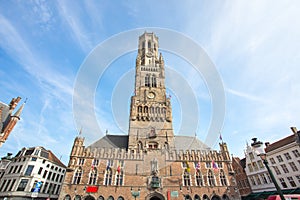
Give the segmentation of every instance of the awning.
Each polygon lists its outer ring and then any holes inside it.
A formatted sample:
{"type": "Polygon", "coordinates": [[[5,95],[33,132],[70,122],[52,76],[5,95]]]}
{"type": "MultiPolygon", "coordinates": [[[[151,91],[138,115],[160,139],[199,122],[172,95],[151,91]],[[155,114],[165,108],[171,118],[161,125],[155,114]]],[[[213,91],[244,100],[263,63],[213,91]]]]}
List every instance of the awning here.
{"type": "MultiPolygon", "coordinates": [[[[262,199],[266,199],[268,196],[273,195],[279,194],[277,192],[277,191],[263,191],[265,192],[252,193],[248,195],[243,197],[242,195],[242,200],[249,200],[262,199]]],[[[290,189],[282,190],[282,193],[285,194],[300,194],[300,188],[295,188],[297,189],[290,189]]]]}

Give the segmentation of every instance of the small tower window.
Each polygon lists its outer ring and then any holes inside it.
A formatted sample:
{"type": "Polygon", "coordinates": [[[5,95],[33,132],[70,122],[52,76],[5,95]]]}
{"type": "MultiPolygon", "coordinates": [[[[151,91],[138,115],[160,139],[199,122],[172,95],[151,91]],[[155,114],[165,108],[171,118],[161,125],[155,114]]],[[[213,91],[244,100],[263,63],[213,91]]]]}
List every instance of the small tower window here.
{"type": "Polygon", "coordinates": [[[156,81],[156,77],[154,75],[152,78],[152,87],[156,87],[157,86],[156,81]]]}
{"type": "Polygon", "coordinates": [[[146,87],[150,87],[150,79],[149,75],[146,75],[145,80],[145,85],[146,87]]]}
{"type": "Polygon", "coordinates": [[[145,41],[143,41],[142,43],[142,47],[144,50],[145,46],[145,41]]]}
{"type": "Polygon", "coordinates": [[[138,112],[141,113],[142,113],[142,106],[138,106],[138,112]]]}
{"type": "Polygon", "coordinates": [[[151,47],[151,43],[152,42],[148,41],[148,46],[149,50],[151,47]]]}

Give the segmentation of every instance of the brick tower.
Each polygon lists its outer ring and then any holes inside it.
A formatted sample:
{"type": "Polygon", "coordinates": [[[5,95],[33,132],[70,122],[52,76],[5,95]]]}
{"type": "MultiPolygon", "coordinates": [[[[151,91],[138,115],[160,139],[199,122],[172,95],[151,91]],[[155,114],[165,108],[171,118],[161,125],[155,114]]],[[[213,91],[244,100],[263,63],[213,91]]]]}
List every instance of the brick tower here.
{"type": "Polygon", "coordinates": [[[137,151],[141,150],[162,149],[174,149],[174,136],[172,124],[172,111],[170,99],[166,94],[164,61],[161,53],[159,54],[158,49],[159,45],[157,36],[153,33],[145,33],[139,37],[138,53],[136,60],[135,92],[134,96],[132,96],[131,101],[129,124],[129,136],[128,149],[137,151]]]}

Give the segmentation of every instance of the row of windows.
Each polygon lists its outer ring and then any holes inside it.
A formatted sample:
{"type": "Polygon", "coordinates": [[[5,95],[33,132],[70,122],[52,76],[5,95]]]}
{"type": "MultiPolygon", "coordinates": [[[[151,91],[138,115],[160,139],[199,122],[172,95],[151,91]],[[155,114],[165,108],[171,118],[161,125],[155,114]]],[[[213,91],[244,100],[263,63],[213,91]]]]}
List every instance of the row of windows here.
{"type": "MultiPolygon", "coordinates": [[[[296,187],[297,186],[293,178],[294,177],[287,177],[287,181],[290,185],[292,187],[296,187]]],[[[279,178],[279,180],[282,186],[282,188],[289,188],[284,178],[282,177],[283,178],[279,178]]],[[[298,181],[300,180],[299,178],[298,181]]]]}
{"type": "Polygon", "coordinates": [[[156,77],[155,76],[151,76],[151,77],[148,75],[146,75],[145,78],[145,86],[148,87],[157,87],[156,77]]]}
{"type": "Polygon", "coordinates": [[[20,173],[23,166],[24,165],[14,165],[10,166],[8,173],[9,174],[16,173],[20,173]]]}
{"type": "Polygon", "coordinates": [[[166,112],[166,108],[154,107],[150,107],[150,108],[147,106],[141,107],[143,106],[138,106],[138,113],[143,113],[158,114],[165,114],[166,112]]]}
{"type": "Polygon", "coordinates": [[[237,182],[238,188],[242,188],[240,189],[245,188],[249,188],[250,187],[249,183],[247,179],[243,179],[245,180],[238,180],[237,182]]]}
{"type": "MultiPolygon", "coordinates": [[[[208,186],[217,186],[216,179],[214,174],[212,170],[209,170],[206,177],[203,178],[202,172],[198,171],[195,173],[195,180],[196,186],[205,186],[204,179],[206,179],[206,184],[207,182],[208,186]]],[[[191,176],[190,174],[186,169],[183,175],[183,186],[191,186],[191,176]]],[[[220,170],[219,174],[220,186],[227,186],[227,180],[225,174],[223,170],[220,170]]]]}
{"type": "Polygon", "coordinates": [[[248,168],[250,172],[257,171],[260,169],[264,169],[264,166],[261,160],[256,161],[258,162],[252,162],[248,164],[248,168]]]}
{"type": "MultiPolygon", "coordinates": [[[[25,191],[27,185],[29,181],[29,179],[21,179],[17,188],[16,189],[14,188],[16,181],[16,179],[6,179],[4,180],[3,181],[1,187],[0,185],[0,190],[1,192],[12,191],[25,191]]],[[[41,191],[42,193],[53,194],[57,194],[59,193],[60,185],[46,182],[45,186],[42,181],[41,191]]],[[[33,192],[36,185],[38,181],[35,181],[32,188],[31,187],[31,192],[33,192]]]]}
{"type": "MultiPolygon", "coordinates": [[[[283,154],[285,158],[287,161],[292,160],[292,157],[288,151],[287,153],[285,153],[283,154]]],[[[298,150],[293,150],[292,152],[294,157],[297,158],[299,158],[300,156],[300,154],[298,150]]],[[[284,161],[281,155],[277,155],[276,158],[279,163],[281,162],[285,162],[284,161]]],[[[269,159],[271,163],[272,164],[276,164],[276,162],[274,158],[272,157],[269,158],[269,159]]]]}
{"type": "Polygon", "coordinates": [[[270,173],[261,173],[263,174],[258,174],[251,176],[249,176],[250,181],[252,185],[256,185],[267,184],[272,183],[272,180],[269,174],[270,173]]]}
{"type": "MultiPolygon", "coordinates": [[[[206,169],[208,169],[215,168],[213,169],[223,168],[223,163],[221,162],[217,162],[213,161],[211,162],[206,162],[205,165],[206,169]]],[[[200,162],[193,162],[193,164],[194,168],[198,170],[199,169],[201,168],[200,162]]],[[[182,168],[189,168],[189,166],[188,162],[182,162],[182,168]]]]}
{"type": "MultiPolygon", "coordinates": [[[[124,181],[124,175],[122,167],[120,165],[117,169],[115,175],[114,175],[112,170],[108,165],[104,175],[105,179],[104,180],[103,185],[113,185],[113,176],[114,176],[114,180],[114,185],[123,185],[124,181]]],[[[88,184],[92,185],[96,185],[97,184],[98,172],[96,168],[92,168],[90,171],[89,175],[88,184]]],[[[79,168],[75,170],[73,178],[73,184],[81,184],[82,177],[83,175],[83,171],[81,167],[79,167],[79,168]]]]}
{"type": "MultiPolygon", "coordinates": [[[[20,173],[21,170],[23,165],[14,165],[12,166],[11,166],[9,170],[9,174],[14,173],[20,173]],[[19,168],[17,171],[18,166],[19,166],[19,168]]],[[[51,165],[51,167],[50,166],[50,164],[47,164],[46,168],[47,166],[47,168],[52,168],[50,169],[53,170],[63,173],[65,172],[65,170],[56,166],[55,168],[54,165],[51,165]]],[[[37,161],[37,157],[31,157],[31,161],[37,161]]],[[[47,161],[45,160],[44,159],[42,163],[44,164],[47,161]]],[[[27,158],[23,158],[23,161],[27,160],[25,159],[27,158]]],[[[22,158],[18,159],[21,160],[21,159],[22,158]]]]}
{"type": "MultiPolygon", "coordinates": [[[[299,170],[298,169],[294,162],[290,162],[287,164],[291,167],[290,168],[289,170],[286,164],[281,164],[280,166],[283,172],[285,173],[289,173],[291,171],[295,172],[299,170]]],[[[278,175],[282,174],[281,171],[278,166],[273,166],[274,169],[276,174],[278,175]]]]}
{"type": "MultiPolygon", "coordinates": [[[[74,200],[80,200],[83,198],[79,195],[75,195],[74,200]]],[[[65,200],[70,200],[72,199],[70,195],[69,194],[65,196],[64,199],[65,200]]],[[[105,200],[105,199],[102,195],[98,197],[97,200],[105,200]]],[[[114,200],[114,198],[111,194],[107,199],[108,200],[114,200]]],[[[121,196],[120,196],[116,199],[119,200],[123,200],[125,199],[121,196]]],[[[94,197],[88,196],[87,195],[86,199],[94,199],[94,197]]]]}

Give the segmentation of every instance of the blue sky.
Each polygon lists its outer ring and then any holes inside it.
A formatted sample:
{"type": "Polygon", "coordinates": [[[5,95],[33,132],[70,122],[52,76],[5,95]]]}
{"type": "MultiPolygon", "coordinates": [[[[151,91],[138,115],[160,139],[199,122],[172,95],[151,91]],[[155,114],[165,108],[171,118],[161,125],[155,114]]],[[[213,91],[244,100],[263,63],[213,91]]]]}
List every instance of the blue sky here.
{"type": "MultiPolygon", "coordinates": [[[[0,155],[4,155],[8,152],[16,153],[21,147],[42,146],[51,150],[67,164],[74,137],[78,134],[77,125],[74,120],[72,106],[74,85],[78,72],[84,61],[97,46],[116,34],[137,28],[154,27],[164,28],[180,32],[193,40],[204,49],[216,67],[222,79],[226,98],[226,114],[222,131],[223,138],[228,144],[231,153],[237,156],[242,156],[245,143],[255,136],[264,141],[272,142],[291,134],[290,126],[300,126],[298,114],[300,110],[298,99],[300,99],[299,67],[300,61],[300,1],[187,1],[183,4],[174,1],[124,1],[117,3],[109,1],[91,1],[0,1],[0,101],[7,103],[14,97],[21,96],[23,101],[28,98],[21,120],[17,125],[5,144],[0,148],[0,155]]],[[[97,119],[103,132],[108,129],[111,134],[120,133],[125,135],[128,124],[128,116],[129,98],[122,102],[112,103],[118,90],[118,81],[122,80],[123,74],[129,74],[134,67],[136,52],[131,52],[115,60],[102,77],[95,92],[95,107],[97,119]],[[120,114],[114,110],[113,105],[123,105],[120,119],[115,116],[120,114]]],[[[178,97],[179,92],[170,86],[167,92],[172,94],[172,99],[175,133],[193,135],[188,127],[196,127],[197,136],[202,140],[206,137],[210,121],[212,107],[210,97],[210,93],[201,76],[196,76],[189,63],[168,52],[163,52],[167,67],[182,75],[182,79],[186,81],[196,95],[199,117],[186,127],[181,127],[183,112],[187,112],[187,116],[194,116],[193,109],[184,110],[178,97]]],[[[95,141],[102,134],[87,133],[83,126],[83,134],[87,139],[91,134],[95,141]]],[[[133,87],[133,79],[129,78],[128,87],[133,87]]],[[[171,77],[166,83],[173,84],[171,77]]],[[[85,144],[90,145],[91,139],[85,144]]]]}

